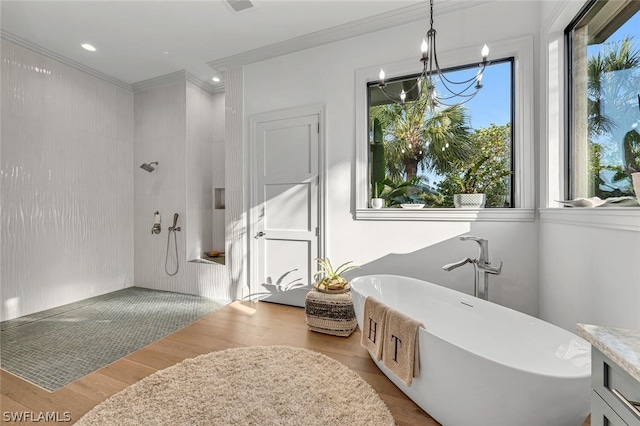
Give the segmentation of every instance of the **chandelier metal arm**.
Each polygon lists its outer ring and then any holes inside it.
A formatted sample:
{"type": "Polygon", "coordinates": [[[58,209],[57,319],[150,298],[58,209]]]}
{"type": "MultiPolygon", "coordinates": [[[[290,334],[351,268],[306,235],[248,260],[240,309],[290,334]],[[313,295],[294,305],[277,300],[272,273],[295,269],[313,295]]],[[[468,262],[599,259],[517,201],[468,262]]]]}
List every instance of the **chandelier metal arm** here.
{"type": "MultiPolygon", "coordinates": [[[[436,31],[433,27],[433,0],[430,0],[430,26],[422,45],[422,56],[420,60],[423,64],[423,72],[409,90],[411,92],[418,88],[418,98],[416,102],[422,102],[433,111],[436,105],[452,106],[457,105],[444,102],[456,98],[463,98],[457,104],[463,104],[474,98],[482,87],[482,77],[486,67],[491,62],[487,61],[488,48],[485,44],[482,50],[482,62],[478,64],[480,68],[474,76],[466,80],[456,81],[446,77],[439,64],[436,47],[436,31]],[[439,79],[440,85],[450,94],[441,97],[436,91],[435,76],[439,79]],[[426,98],[422,101],[423,85],[427,88],[426,98]],[[466,86],[459,90],[457,89],[461,86],[466,86]]],[[[387,92],[384,81],[384,73],[381,69],[379,87],[388,99],[396,103],[404,104],[407,92],[403,90],[400,95],[387,92]]]]}

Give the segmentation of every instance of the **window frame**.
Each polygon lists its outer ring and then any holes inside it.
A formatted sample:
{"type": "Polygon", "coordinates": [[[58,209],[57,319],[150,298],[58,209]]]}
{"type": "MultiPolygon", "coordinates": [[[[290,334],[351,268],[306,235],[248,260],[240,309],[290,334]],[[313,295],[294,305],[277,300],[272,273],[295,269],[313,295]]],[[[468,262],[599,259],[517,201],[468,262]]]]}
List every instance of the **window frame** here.
{"type": "MultiPolygon", "coordinates": [[[[377,81],[380,68],[384,68],[389,80],[403,76],[415,74],[420,65],[418,59],[373,66],[356,70],[355,76],[356,98],[356,120],[355,208],[353,217],[357,220],[403,220],[448,221],[535,221],[535,187],[534,98],[533,34],[490,43],[491,57],[500,58],[513,57],[513,118],[512,167],[514,171],[512,185],[512,207],[479,209],[432,208],[416,210],[406,210],[394,208],[373,209],[369,207],[369,160],[368,83],[377,81]]],[[[439,52],[439,62],[443,68],[454,68],[462,64],[470,64],[477,60],[477,46],[439,52]]]]}
{"type": "Polygon", "coordinates": [[[566,70],[568,66],[567,62],[565,36],[564,31],[586,4],[582,2],[563,2],[550,9],[541,29],[541,44],[540,48],[541,74],[546,77],[541,83],[539,112],[541,139],[540,156],[541,160],[540,193],[541,205],[538,209],[540,222],[568,226],[575,226],[587,228],[599,228],[608,230],[640,232],[640,209],[625,207],[589,208],[569,208],[558,202],[569,194],[563,191],[567,188],[568,142],[566,131],[567,121],[566,70]]]}
{"type": "MultiPolygon", "coordinates": [[[[487,69],[493,65],[510,63],[510,112],[509,117],[510,123],[510,138],[511,142],[510,151],[510,156],[511,180],[509,187],[510,207],[505,207],[510,209],[515,207],[513,202],[514,198],[514,188],[513,181],[515,174],[514,149],[516,125],[514,124],[515,120],[515,58],[512,56],[493,60],[487,65],[487,69]]],[[[471,63],[442,69],[443,74],[464,70],[478,70],[478,65],[477,60],[471,63]]],[[[417,79],[422,74],[414,74],[385,79],[386,83],[390,84],[398,81],[413,80],[417,79]]],[[[369,110],[370,112],[370,100],[371,87],[378,87],[378,82],[367,82],[367,120],[370,121],[369,110]]],[[[373,196],[369,191],[369,199],[373,196]]],[[[371,188],[371,181],[369,185],[371,188]]]]}
{"type": "Polygon", "coordinates": [[[573,64],[574,42],[574,31],[581,22],[591,14],[590,20],[602,10],[606,3],[599,0],[588,0],[564,29],[564,37],[565,55],[564,60],[565,102],[564,117],[565,121],[564,132],[566,153],[565,158],[564,195],[564,199],[573,199],[577,196],[574,193],[575,181],[574,170],[577,168],[575,163],[576,159],[575,153],[576,149],[575,136],[574,119],[576,115],[573,107],[574,85],[573,64]]]}

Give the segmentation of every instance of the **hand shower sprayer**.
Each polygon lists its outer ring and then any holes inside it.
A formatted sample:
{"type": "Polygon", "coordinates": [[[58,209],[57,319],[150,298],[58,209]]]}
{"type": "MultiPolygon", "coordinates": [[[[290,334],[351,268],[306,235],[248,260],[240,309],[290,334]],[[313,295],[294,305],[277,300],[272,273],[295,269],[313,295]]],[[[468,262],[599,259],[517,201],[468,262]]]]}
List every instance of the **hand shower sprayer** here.
{"type": "Polygon", "coordinates": [[[179,262],[177,242],[177,237],[176,232],[181,231],[181,228],[177,226],[179,215],[178,213],[175,213],[173,219],[173,225],[168,228],[168,235],[166,252],[165,261],[165,271],[167,275],[172,276],[176,275],[179,269],[179,262]],[[171,273],[168,270],[168,259],[169,253],[170,237],[173,232],[174,237],[174,241],[176,260],[176,268],[175,272],[171,273]]]}
{"type": "Polygon", "coordinates": [[[173,220],[173,225],[167,229],[171,232],[172,231],[179,231],[182,229],[179,227],[177,227],[177,223],[179,216],[179,214],[175,212],[173,220]]]}

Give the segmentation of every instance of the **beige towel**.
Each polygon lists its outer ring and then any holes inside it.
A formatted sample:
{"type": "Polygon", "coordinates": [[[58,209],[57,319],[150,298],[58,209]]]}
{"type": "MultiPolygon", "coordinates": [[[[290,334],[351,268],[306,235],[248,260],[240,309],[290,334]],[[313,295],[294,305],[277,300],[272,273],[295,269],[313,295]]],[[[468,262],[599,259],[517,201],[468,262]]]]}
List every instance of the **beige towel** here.
{"type": "Polygon", "coordinates": [[[387,313],[390,308],[386,305],[369,295],[365,300],[364,306],[363,325],[363,329],[361,335],[361,345],[370,351],[376,360],[380,360],[382,356],[384,333],[384,325],[387,313]]]}
{"type": "Polygon", "coordinates": [[[422,323],[390,307],[386,316],[384,331],[384,337],[382,361],[384,365],[400,379],[405,385],[410,386],[412,382],[413,377],[417,377],[419,370],[419,356],[418,333],[422,323]]]}

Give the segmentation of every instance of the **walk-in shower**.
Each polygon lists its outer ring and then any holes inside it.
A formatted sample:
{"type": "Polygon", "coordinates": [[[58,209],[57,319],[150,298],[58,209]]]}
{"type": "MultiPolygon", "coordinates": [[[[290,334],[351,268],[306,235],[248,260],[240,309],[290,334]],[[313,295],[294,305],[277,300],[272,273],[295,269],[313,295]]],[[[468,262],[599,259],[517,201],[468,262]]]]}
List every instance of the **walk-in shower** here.
{"type": "Polygon", "coordinates": [[[149,163],[144,163],[139,167],[148,172],[151,172],[155,170],[155,167],[152,165],[158,165],[158,162],[157,161],[149,163]]]}

